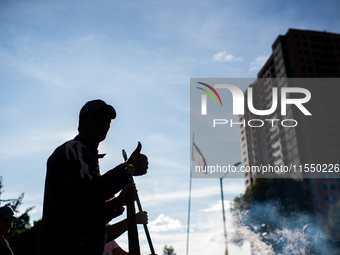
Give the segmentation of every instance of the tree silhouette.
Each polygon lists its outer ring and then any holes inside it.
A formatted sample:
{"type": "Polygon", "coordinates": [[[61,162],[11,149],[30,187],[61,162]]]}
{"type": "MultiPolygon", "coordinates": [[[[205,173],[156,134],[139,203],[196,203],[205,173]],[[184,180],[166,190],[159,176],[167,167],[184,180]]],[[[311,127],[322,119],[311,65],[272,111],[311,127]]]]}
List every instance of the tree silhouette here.
{"type": "Polygon", "coordinates": [[[167,247],[169,246],[165,245],[163,251],[163,255],[176,255],[175,251],[174,253],[174,248],[171,246],[167,247]]]}
{"type": "Polygon", "coordinates": [[[328,233],[331,234],[332,237],[338,240],[340,240],[339,225],[340,227],[340,202],[338,202],[338,203],[330,208],[328,215],[328,220],[326,228],[328,233]]]}
{"type": "MultiPolygon", "coordinates": [[[[27,208],[25,212],[18,217],[19,221],[14,221],[12,230],[6,238],[10,244],[12,251],[17,255],[34,255],[38,238],[39,230],[40,230],[41,220],[35,222],[32,228],[29,223],[30,222],[30,218],[28,214],[34,207],[34,206],[27,208]]],[[[1,206],[10,205],[16,213],[18,213],[18,209],[20,205],[22,205],[23,200],[24,196],[23,192],[18,198],[8,199],[0,199],[0,205],[1,206]]],[[[2,193],[4,192],[3,187],[3,180],[0,175],[0,198],[2,193]]]]}

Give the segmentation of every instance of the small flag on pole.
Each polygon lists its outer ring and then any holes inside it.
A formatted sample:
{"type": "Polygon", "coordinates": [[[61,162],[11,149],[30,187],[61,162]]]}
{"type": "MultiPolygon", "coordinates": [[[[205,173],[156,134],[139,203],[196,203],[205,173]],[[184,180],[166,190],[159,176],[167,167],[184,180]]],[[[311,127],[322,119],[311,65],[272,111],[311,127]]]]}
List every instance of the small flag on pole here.
{"type": "Polygon", "coordinates": [[[196,145],[197,144],[193,143],[193,147],[192,158],[193,162],[194,162],[202,168],[200,169],[205,169],[206,165],[206,161],[199,149],[196,145]]]}

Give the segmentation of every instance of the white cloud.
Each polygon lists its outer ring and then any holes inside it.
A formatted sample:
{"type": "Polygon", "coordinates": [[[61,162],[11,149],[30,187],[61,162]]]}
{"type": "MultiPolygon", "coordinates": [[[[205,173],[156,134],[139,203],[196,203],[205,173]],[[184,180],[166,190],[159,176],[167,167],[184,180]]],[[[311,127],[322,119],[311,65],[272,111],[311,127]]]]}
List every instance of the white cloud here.
{"type": "Polygon", "coordinates": [[[82,46],[85,43],[87,43],[95,40],[94,36],[91,34],[88,35],[83,37],[75,38],[71,39],[72,44],[77,48],[82,46]]]}
{"type": "Polygon", "coordinates": [[[36,153],[41,153],[43,152],[50,153],[51,148],[56,144],[60,144],[65,141],[76,135],[76,131],[66,130],[62,131],[53,133],[53,136],[51,136],[51,131],[41,130],[25,130],[27,131],[22,131],[19,135],[16,131],[12,136],[1,136],[2,141],[2,145],[0,148],[0,159],[3,159],[36,153]]]}
{"type": "Polygon", "coordinates": [[[213,60],[217,62],[222,62],[237,61],[241,61],[244,60],[240,57],[235,57],[231,54],[229,53],[228,55],[227,51],[223,51],[218,53],[213,56],[213,60]]]}
{"type": "MultiPolygon", "coordinates": [[[[17,56],[11,52],[4,49],[0,47],[0,55],[3,60],[5,60],[7,68],[12,68],[18,73],[26,75],[42,82],[45,84],[53,85],[61,88],[65,88],[66,84],[64,80],[64,75],[60,73],[51,67],[49,63],[49,54],[44,51],[44,46],[40,44],[40,52],[34,56],[30,55],[27,51],[20,50],[23,48],[29,47],[29,43],[24,40],[17,44],[21,47],[18,47],[20,52],[19,56],[17,56]]],[[[56,49],[50,49],[52,53],[56,49]]]]}
{"type": "Polygon", "coordinates": [[[158,232],[162,232],[172,230],[177,230],[181,228],[182,226],[180,221],[176,219],[171,218],[168,216],[163,215],[165,214],[160,214],[155,220],[148,223],[148,225],[151,231],[158,232]]]}
{"type": "MultiPolygon", "coordinates": [[[[193,213],[191,216],[189,243],[189,254],[224,254],[225,248],[223,222],[221,212],[203,213],[197,214],[193,213]]],[[[165,244],[173,246],[177,254],[186,254],[186,248],[187,232],[186,219],[181,222],[186,222],[180,228],[172,231],[159,231],[150,228],[150,222],[148,225],[154,248],[156,252],[161,253],[165,244]]],[[[230,223],[230,212],[226,211],[227,224],[228,248],[230,254],[250,255],[250,246],[247,241],[243,247],[238,247],[231,242],[231,237],[232,239],[234,229],[230,223]]],[[[144,233],[141,227],[139,227],[140,233],[139,237],[141,250],[142,254],[149,254],[149,247],[144,233]]],[[[117,241],[118,244],[122,246],[123,249],[128,249],[128,245],[127,235],[123,234],[117,241]]]]}
{"type": "MultiPolygon", "coordinates": [[[[143,197],[143,203],[149,206],[154,205],[152,204],[159,205],[160,203],[164,203],[173,201],[188,200],[188,190],[178,190],[173,192],[163,192],[145,193],[143,197]]],[[[192,188],[191,195],[192,198],[205,198],[217,195],[220,195],[220,188],[217,186],[207,186],[209,187],[204,187],[193,189],[192,188]]],[[[244,185],[242,184],[235,183],[228,185],[224,188],[224,195],[237,195],[244,192],[244,185]]],[[[226,201],[225,208],[227,209],[229,205],[226,201]]]]}
{"type": "Polygon", "coordinates": [[[1,109],[0,110],[0,117],[3,118],[10,118],[11,116],[15,116],[19,111],[20,110],[16,107],[5,107],[1,109]]]}
{"type": "MultiPolygon", "coordinates": [[[[222,205],[221,200],[215,202],[208,208],[206,208],[199,211],[208,212],[212,212],[221,211],[222,209],[222,205]]],[[[227,200],[224,200],[224,206],[225,210],[229,210],[230,206],[230,204],[231,202],[227,200]]]]}
{"type": "Polygon", "coordinates": [[[148,136],[149,147],[150,146],[151,146],[157,150],[158,152],[163,151],[177,151],[175,150],[186,148],[188,141],[180,139],[170,137],[166,134],[159,132],[158,132],[148,136]]]}
{"type": "Polygon", "coordinates": [[[255,59],[256,60],[250,63],[250,67],[249,71],[251,72],[260,70],[266,62],[268,60],[269,56],[263,56],[261,55],[259,56],[255,59]]]}

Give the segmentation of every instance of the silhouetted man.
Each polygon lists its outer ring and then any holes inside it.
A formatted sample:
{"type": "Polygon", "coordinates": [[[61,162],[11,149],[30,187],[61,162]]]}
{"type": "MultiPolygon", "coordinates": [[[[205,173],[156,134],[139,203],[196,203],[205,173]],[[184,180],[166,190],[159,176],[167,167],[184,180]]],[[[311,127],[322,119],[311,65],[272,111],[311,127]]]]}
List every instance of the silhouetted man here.
{"type": "Polygon", "coordinates": [[[103,175],[100,175],[98,161],[103,155],[99,154],[97,149],[100,142],[104,140],[110,127],[111,120],[116,118],[116,110],[101,100],[94,100],[86,103],[82,108],[79,115],[78,136],[57,148],[48,160],[47,165],[42,226],[37,251],[39,255],[63,254],[102,255],[106,238],[106,222],[122,213],[121,206],[125,204],[125,195],[127,194],[136,199],[136,190],[133,184],[123,189],[129,182],[129,175],[142,175],[146,173],[148,166],[147,157],[140,153],[141,149],[140,143],[126,162],[117,166],[103,175]],[[105,202],[121,189],[124,194],[108,202],[105,202]]]}
{"type": "Polygon", "coordinates": [[[8,234],[12,228],[13,226],[13,221],[18,221],[18,218],[15,217],[13,209],[9,206],[2,206],[4,207],[0,207],[0,254],[3,255],[13,255],[13,253],[10,247],[8,242],[4,237],[4,235],[8,234]]]}

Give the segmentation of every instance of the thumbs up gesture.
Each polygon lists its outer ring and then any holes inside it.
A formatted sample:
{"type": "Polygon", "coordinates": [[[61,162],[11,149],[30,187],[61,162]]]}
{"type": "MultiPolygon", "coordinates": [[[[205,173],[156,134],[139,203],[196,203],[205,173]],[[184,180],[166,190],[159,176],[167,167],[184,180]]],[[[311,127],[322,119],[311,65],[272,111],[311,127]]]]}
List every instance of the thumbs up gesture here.
{"type": "Polygon", "coordinates": [[[142,146],[140,142],[139,141],[137,147],[135,150],[130,156],[127,162],[133,165],[135,169],[135,170],[134,176],[143,175],[147,173],[148,165],[148,159],[145,155],[140,153],[142,148],[142,146]]]}

